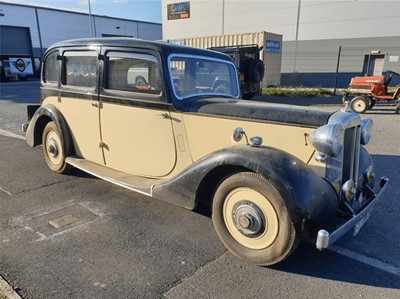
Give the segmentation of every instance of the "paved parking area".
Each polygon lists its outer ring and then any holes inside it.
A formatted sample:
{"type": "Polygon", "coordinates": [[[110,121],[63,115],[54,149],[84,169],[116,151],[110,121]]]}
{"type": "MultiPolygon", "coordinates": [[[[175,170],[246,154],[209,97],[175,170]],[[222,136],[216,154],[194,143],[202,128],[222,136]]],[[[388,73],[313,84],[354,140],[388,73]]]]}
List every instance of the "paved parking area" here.
{"type": "MultiPolygon", "coordinates": [[[[399,183],[400,150],[397,138],[400,127],[400,116],[394,114],[391,106],[381,105],[364,116],[373,117],[375,124],[375,136],[368,149],[373,155],[378,176],[387,175],[390,179],[388,196],[378,204],[369,221],[354,239],[350,234],[340,240],[332,250],[317,252],[312,244],[302,243],[294,254],[285,262],[269,268],[253,266],[235,258],[223,248],[214,231],[210,218],[118,187],[75,170],[68,176],[51,173],[44,164],[40,147],[31,149],[22,139],[9,137],[19,133],[19,123],[25,116],[24,103],[38,101],[33,97],[22,98],[20,92],[25,90],[26,94],[37,95],[37,82],[7,83],[7,92],[1,84],[0,109],[0,172],[0,275],[24,298],[257,298],[400,298],[400,224],[400,194],[399,183]],[[49,221],[60,226],[50,226],[49,221]],[[5,136],[4,131],[13,133],[5,136]]],[[[338,110],[337,99],[296,99],[304,103],[330,110],[338,110]]],[[[288,99],[276,99],[276,101],[291,101],[288,99]]]]}

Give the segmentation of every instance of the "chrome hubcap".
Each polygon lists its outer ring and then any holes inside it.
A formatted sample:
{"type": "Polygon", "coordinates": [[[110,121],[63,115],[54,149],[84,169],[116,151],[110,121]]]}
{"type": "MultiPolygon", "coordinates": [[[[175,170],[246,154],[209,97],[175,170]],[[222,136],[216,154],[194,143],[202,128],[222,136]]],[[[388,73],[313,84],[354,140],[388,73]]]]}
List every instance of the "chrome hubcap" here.
{"type": "Polygon", "coordinates": [[[239,231],[244,235],[248,237],[256,237],[266,229],[266,222],[264,218],[264,215],[258,206],[251,202],[247,201],[239,201],[234,207],[232,213],[232,219],[234,224],[239,231]]]}
{"type": "Polygon", "coordinates": [[[56,157],[58,154],[58,149],[56,141],[53,139],[51,139],[48,144],[48,152],[53,156],[51,157],[56,157]]]}

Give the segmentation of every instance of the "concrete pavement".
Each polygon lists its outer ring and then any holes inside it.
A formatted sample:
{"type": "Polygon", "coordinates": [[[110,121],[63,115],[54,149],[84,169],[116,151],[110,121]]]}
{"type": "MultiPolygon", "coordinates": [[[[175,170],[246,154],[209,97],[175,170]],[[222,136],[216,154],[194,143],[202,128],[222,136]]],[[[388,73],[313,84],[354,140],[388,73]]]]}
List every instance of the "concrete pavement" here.
{"type": "MultiPolygon", "coordinates": [[[[381,106],[367,114],[375,120],[375,137],[367,149],[373,154],[378,176],[385,175],[391,179],[389,196],[379,203],[366,225],[354,239],[350,233],[337,243],[333,250],[318,252],[312,244],[301,244],[296,252],[287,261],[270,268],[253,266],[235,258],[223,248],[214,231],[210,218],[118,187],[75,170],[69,175],[57,175],[48,170],[44,163],[40,147],[32,149],[22,140],[12,135],[18,133],[20,119],[24,119],[24,102],[35,102],[34,97],[17,101],[18,87],[1,93],[7,100],[0,99],[0,149],[0,275],[24,298],[280,298],[383,298],[394,299],[400,297],[400,233],[398,216],[400,212],[399,200],[400,196],[399,181],[400,151],[396,137],[400,128],[400,118],[394,114],[390,106],[381,106]],[[56,228],[50,224],[59,219],[69,219],[69,223],[56,228]]],[[[336,103],[318,104],[322,109],[337,110],[336,103]]]]}

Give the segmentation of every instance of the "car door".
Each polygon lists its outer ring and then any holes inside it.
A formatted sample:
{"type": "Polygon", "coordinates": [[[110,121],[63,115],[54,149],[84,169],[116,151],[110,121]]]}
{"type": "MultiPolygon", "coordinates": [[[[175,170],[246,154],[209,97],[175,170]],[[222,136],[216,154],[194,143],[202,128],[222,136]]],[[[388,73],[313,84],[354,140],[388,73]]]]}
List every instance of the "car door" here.
{"type": "Polygon", "coordinates": [[[170,106],[163,97],[162,75],[159,60],[155,53],[143,51],[126,51],[109,49],[104,51],[103,86],[100,92],[100,120],[102,143],[105,164],[110,167],[127,173],[149,177],[162,177],[168,175],[174,168],[176,161],[176,150],[170,114],[170,106]]]}
{"type": "Polygon", "coordinates": [[[99,164],[104,164],[102,152],[99,146],[100,140],[99,113],[98,86],[97,86],[99,75],[99,62],[98,57],[99,53],[99,49],[95,49],[87,50],[86,47],[81,49],[69,49],[61,50],[62,54],[62,71],[59,102],[58,107],[65,119],[70,130],[74,144],[76,155],[99,164]]]}

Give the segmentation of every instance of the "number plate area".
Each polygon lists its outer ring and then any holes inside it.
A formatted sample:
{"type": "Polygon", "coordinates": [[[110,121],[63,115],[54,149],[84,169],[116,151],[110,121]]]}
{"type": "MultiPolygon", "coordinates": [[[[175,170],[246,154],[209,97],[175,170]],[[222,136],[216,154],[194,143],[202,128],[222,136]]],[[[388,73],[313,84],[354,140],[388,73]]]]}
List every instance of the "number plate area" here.
{"type": "Polygon", "coordinates": [[[371,208],[371,210],[367,212],[363,215],[361,220],[359,222],[355,224],[354,229],[353,235],[356,236],[364,225],[368,220],[370,217],[370,213],[372,210],[371,208]]]}

